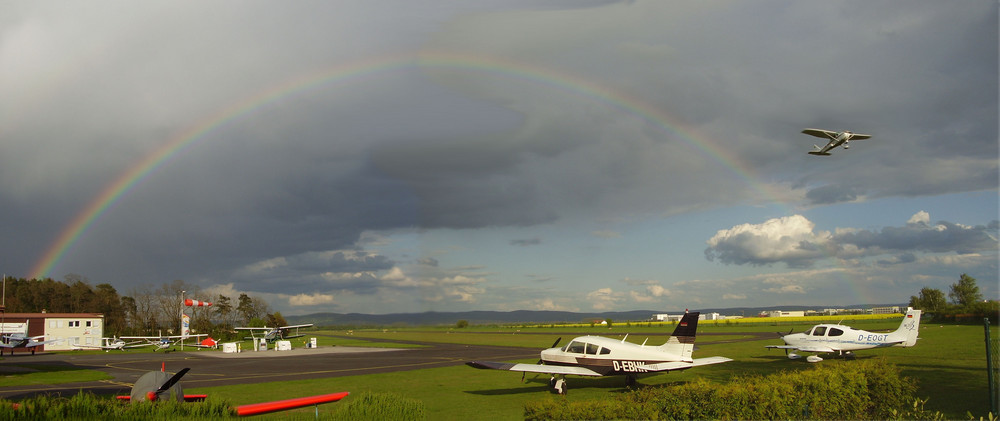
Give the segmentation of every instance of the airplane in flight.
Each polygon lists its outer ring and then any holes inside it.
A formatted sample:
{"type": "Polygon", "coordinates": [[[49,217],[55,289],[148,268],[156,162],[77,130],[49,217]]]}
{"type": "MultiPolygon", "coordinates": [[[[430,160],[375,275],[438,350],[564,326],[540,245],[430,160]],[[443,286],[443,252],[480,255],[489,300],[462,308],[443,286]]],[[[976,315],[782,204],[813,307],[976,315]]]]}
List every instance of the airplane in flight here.
{"type": "Polygon", "coordinates": [[[815,151],[808,152],[809,155],[830,156],[829,151],[837,147],[842,145],[844,149],[849,149],[849,142],[855,140],[869,139],[872,135],[863,134],[859,134],[848,131],[837,132],[819,129],[807,128],[802,133],[817,137],[823,138],[830,141],[822,148],[818,146],[814,145],[815,151]]]}
{"type": "Polygon", "coordinates": [[[549,385],[556,393],[565,394],[567,389],[565,375],[573,375],[597,377],[603,376],[624,375],[629,386],[633,385],[640,374],[645,374],[683,370],[698,366],[728,362],[733,360],[722,356],[693,359],[692,355],[695,341],[699,312],[687,312],[682,318],[666,343],[659,346],[646,346],[644,341],[641,345],[611,338],[596,336],[584,336],[575,338],[567,345],[561,348],[557,348],[559,337],[550,349],[541,350],[541,358],[537,364],[473,361],[465,363],[473,368],[551,374],[549,385]]]}
{"type": "Polygon", "coordinates": [[[11,355],[13,355],[15,348],[30,348],[32,355],[36,354],[36,347],[50,343],[61,342],[64,339],[58,339],[39,341],[37,340],[44,338],[44,335],[29,337],[22,333],[12,333],[2,335],[2,341],[0,341],[0,355],[3,355],[3,348],[11,349],[11,355]]]}
{"type": "Polygon", "coordinates": [[[140,341],[138,345],[131,347],[150,346],[155,346],[154,352],[161,349],[166,350],[171,348],[176,345],[180,344],[183,346],[187,346],[201,348],[206,348],[210,347],[199,343],[191,344],[184,344],[183,341],[190,338],[197,339],[201,337],[207,336],[207,334],[197,334],[195,335],[154,336],[125,336],[118,338],[122,340],[136,340],[140,341]],[[144,341],[147,343],[140,343],[144,341]]]}
{"type": "MultiPolygon", "coordinates": [[[[786,345],[769,345],[765,348],[785,349],[789,359],[797,359],[802,357],[794,352],[787,352],[791,350],[813,353],[831,353],[835,352],[840,356],[853,357],[854,351],[867,349],[889,347],[910,347],[915,345],[918,338],[921,310],[908,309],[898,329],[890,333],[874,333],[839,324],[820,324],[803,333],[786,334],[781,337],[786,345]]],[[[824,360],[817,355],[809,355],[806,360],[812,363],[824,360]]]]}
{"type": "Polygon", "coordinates": [[[284,340],[302,337],[306,334],[299,334],[297,329],[311,327],[314,325],[310,323],[298,325],[284,326],[274,328],[268,327],[236,327],[235,330],[242,330],[249,331],[251,336],[244,338],[248,340],[257,340],[264,338],[269,344],[277,340],[284,340]],[[290,329],[295,329],[295,334],[291,335],[288,334],[290,329]]]}

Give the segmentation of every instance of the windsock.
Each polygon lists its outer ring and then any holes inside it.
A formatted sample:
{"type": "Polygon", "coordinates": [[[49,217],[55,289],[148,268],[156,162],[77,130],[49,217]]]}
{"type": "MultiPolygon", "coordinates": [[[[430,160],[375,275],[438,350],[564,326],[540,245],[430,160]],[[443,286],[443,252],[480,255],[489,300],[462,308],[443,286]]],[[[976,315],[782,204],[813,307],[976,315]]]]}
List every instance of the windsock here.
{"type": "Polygon", "coordinates": [[[207,306],[212,306],[212,303],[208,302],[201,301],[189,299],[186,299],[184,303],[185,306],[194,306],[198,307],[207,306]]]}

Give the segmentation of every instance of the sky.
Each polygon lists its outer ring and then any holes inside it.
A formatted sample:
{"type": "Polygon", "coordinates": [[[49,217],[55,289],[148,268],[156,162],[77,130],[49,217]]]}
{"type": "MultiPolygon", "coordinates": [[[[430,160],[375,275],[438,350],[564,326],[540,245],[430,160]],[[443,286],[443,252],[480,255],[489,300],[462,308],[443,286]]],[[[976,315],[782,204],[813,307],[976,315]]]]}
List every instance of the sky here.
{"type": "Polygon", "coordinates": [[[0,24],[0,270],[9,276],[63,279],[70,274],[115,286],[122,295],[180,279],[211,295],[258,295],[283,314],[499,310],[623,311],[806,305],[826,308],[871,303],[905,303],[924,286],[947,291],[963,273],[976,278],[985,298],[1000,297],[998,270],[998,4],[994,1],[633,1],[282,1],[21,2],[5,4],[0,24]],[[808,127],[873,135],[824,157],[805,154],[823,140],[800,133],[808,127]]]}

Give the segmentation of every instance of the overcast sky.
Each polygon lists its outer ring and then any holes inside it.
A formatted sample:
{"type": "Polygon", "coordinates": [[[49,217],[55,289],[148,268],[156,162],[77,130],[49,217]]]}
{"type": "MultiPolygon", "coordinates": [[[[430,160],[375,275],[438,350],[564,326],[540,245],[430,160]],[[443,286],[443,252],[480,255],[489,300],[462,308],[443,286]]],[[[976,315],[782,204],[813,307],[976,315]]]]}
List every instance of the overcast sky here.
{"type": "Polygon", "coordinates": [[[79,275],[126,293],[180,278],[210,294],[258,294],[283,314],[490,310],[669,310],[745,306],[903,303],[926,286],[946,291],[964,272],[977,279],[984,296],[998,298],[998,7],[996,1],[629,1],[432,1],[22,2],[4,4],[0,26],[0,270],[15,277],[79,275]],[[823,141],[800,133],[805,127],[872,134],[825,158],[805,154],[823,141]],[[107,206],[49,263],[46,255],[94,203],[107,206]],[[100,194],[138,170],[142,176],[104,203],[100,194]]]}

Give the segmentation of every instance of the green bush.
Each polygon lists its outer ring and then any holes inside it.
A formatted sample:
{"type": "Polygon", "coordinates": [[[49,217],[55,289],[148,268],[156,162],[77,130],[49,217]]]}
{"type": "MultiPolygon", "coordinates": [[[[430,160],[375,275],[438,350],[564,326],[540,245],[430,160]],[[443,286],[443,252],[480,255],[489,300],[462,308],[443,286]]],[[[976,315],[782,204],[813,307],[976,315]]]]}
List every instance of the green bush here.
{"type": "Polygon", "coordinates": [[[872,419],[887,419],[896,417],[913,404],[915,387],[911,380],[901,377],[898,369],[882,358],[836,365],[821,365],[809,370],[779,373],[767,376],[738,377],[727,384],[717,384],[701,379],[678,385],[644,388],[609,399],[595,402],[567,402],[562,398],[528,403],[525,407],[525,419],[534,420],[565,419],[872,419]]]}

